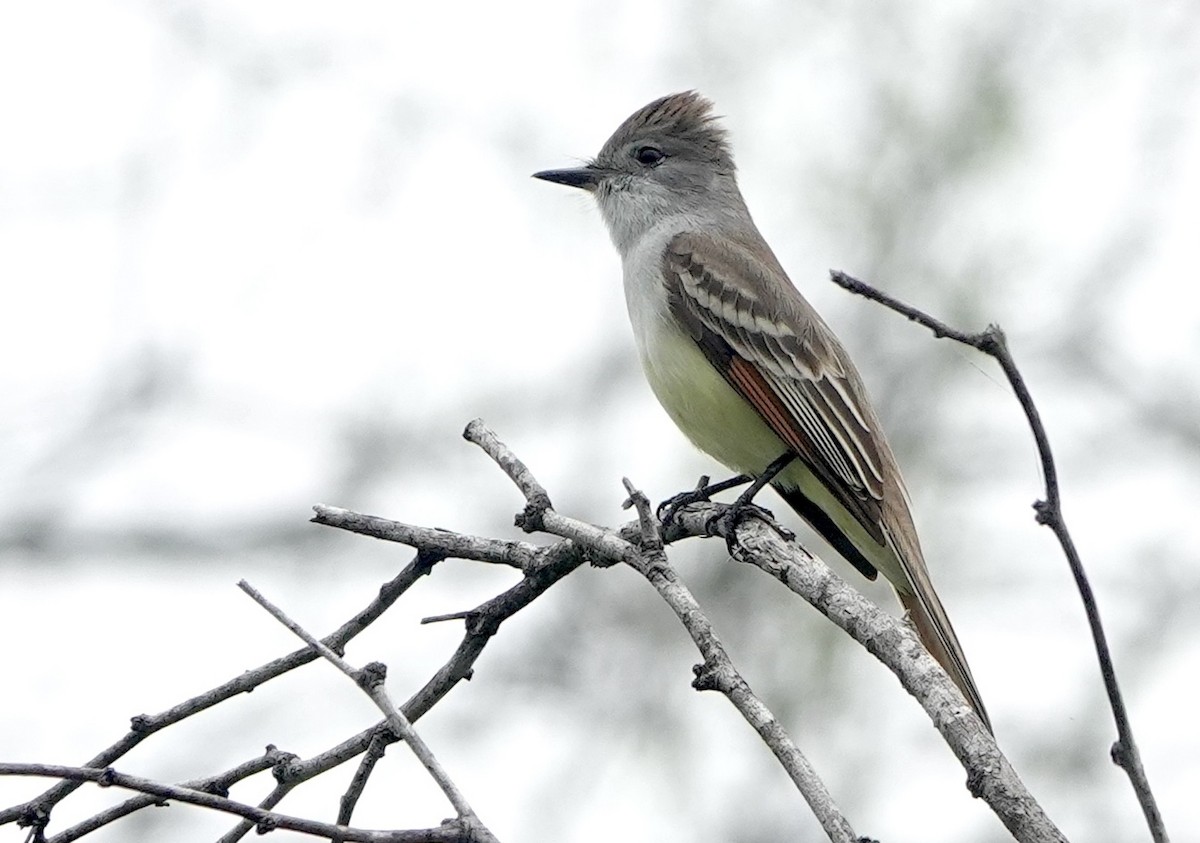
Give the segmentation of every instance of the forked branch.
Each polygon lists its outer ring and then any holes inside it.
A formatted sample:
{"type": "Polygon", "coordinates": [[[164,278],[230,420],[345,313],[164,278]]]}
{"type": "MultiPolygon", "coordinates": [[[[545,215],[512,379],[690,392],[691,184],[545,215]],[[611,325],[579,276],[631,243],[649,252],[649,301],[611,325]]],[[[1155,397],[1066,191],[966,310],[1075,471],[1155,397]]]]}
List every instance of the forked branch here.
{"type": "MultiPolygon", "coordinates": [[[[1017,840],[1023,843],[1065,843],[1065,839],[1028,792],[954,682],[922,646],[914,631],[858,593],[822,562],[792,541],[783,539],[775,527],[753,517],[733,525],[735,556],[771,574],[832,620],[890,668],[905,687],[921,703],[968,773],[968,784],[973,794],[985,800],[1017,840]]],[[[521,473],[509,475],[526,496],[527,507],[518,520],[581,544],[604,564],[624,562],[642,573],[677,615],[704,657],[694,687],[722,691],[764,739],[808,801],[831,840],[855,839],[848,823],[790,738],[729,662],[710,622],[665,558],[664,545],[689,536],[707,535],[711,524],[724,524],[725,505],[707,502],[688,505],[674,514],[664,536],[644,497],[625,480],[629,501],[639,512],[639,521],[615,531],[605,530],[560,514],[539,503],[550,499],[529,470],[479,419],[469,424],[464,436],[484,449],[503,469],[518,465],[521,473]],[[528,518],[532,507],[537,517],[528,518]]]]}

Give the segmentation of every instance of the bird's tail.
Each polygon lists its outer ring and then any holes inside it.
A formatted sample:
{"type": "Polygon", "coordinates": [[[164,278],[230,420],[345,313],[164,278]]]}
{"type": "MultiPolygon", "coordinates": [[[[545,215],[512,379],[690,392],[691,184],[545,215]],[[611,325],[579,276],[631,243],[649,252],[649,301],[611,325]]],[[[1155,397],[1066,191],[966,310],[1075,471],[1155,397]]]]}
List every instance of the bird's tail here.
{"type": "Polygon", "coordinates": [[[987,729],[992,733],[992,726],[962,649],[945,610],[935,592],[930,588],[923,593],[905,593],[897,590],[897,594],[920,638],[926,648],[945,670],[961,691],[987,729]]]}
{"type": "Polygon", "coordinates": [[[807,498],[800,490],[775,486],[778,492],[831,546],[868,578],[874,580],[880,569],[892,584],[925,647],[947,672],[990,732],[991,724],[961,646],[926,569],[902,489],[896,489],[893,499],[901,502],[903,508],[893,507],[887,514],[900,529],[886,532],[888,539],[884,544],[871,545],[872,536],[864,533],[857,541],[832,518],[807,498]],[[876,552],[868,556],[860,548],[872,547],[876,552]]]}

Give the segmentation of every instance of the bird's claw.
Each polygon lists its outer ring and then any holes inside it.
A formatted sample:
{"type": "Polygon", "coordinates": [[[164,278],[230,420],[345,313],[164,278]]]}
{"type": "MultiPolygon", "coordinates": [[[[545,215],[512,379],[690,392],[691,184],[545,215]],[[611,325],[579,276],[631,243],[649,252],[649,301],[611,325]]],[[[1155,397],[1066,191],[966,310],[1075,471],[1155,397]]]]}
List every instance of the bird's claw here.
{"type": "Polygon", "coordinates": [[[669,526],[680,509],[693,503],[709,501],[712,493],[708,476],[701,476],[695,489],[677,494],[661,502],[656,509],[656,515],[662,525],[669,526]]]}
{"type": "Polygon", "coordinates": [[[697,485],[693,490],[678,494],[662,502],[657,509],[656,513],[664,527],[669,526],[671,522],[680,509],[693,503],[710,501],[712,496],[738,486],[751,482],[752,478],[745,475],[737,475],[725,480],[710,484],[710,478],[706,475],[700,477],[697,485]]]}
{"type": "Polygon", "coordinates": [[[724,511],[709,518],[705,523],[706,533],[710,536],[722,536],[725,540],[728,552],[733,557],[737,542],[737,528],[745,521],[751,518],[759,520],[771,527],[785,540],[794,539],[794,534],[779,525],[770,510],[753,503],[740,501],[727,507],[724,511]]]}

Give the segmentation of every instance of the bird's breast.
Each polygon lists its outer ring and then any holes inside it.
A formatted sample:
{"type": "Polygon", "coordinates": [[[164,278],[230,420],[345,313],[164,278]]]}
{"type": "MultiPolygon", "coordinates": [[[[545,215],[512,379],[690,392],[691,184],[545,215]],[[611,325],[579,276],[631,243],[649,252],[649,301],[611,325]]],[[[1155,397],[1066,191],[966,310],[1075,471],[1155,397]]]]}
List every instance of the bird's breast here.
{"type": "Polygon", "coordinates": [[[700,449],[736,472],[759,473],[787,448],[749,403],[733,389],[671,313],[663,278],[660,250],[648,250],[644,257],[635,253],[625,263],[625,290],[628,309],[640,358],[647,380],[660,403],[681,431],[700,449]]]}

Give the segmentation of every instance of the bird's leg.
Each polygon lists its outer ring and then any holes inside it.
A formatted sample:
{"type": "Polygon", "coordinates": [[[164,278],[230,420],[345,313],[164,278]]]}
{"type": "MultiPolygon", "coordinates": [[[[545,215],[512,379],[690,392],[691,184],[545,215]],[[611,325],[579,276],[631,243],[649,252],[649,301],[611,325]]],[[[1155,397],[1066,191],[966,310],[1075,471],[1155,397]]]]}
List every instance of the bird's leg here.
{"type": "Polygon", "coordinates": [[[664,526],[669,525],[679,510],[685,506],[696,502],[709,501],[711,496],[731,488],[751,482],[752,478],[747,475],[738,475],[724,481],[710,484],[710,478],[706,475],[700,477],[698,484],[693,490],[677,494],[661,502],[656,510],[656,515],[664,526]]]}
{"type": "Polygon", "coordinates": [[[729,552],[732,556],[736,542],[736,528],[745,517],[756,517],[770,525],[785,539],[792,539],[793,535],[778,525],[769,511],[752,503],[754,497],[796,459],[797,455],[791,451],[787,451],[771,463],[766,468],[739,496],[736,501],[721,514],[712,518],[707,526],[710,535],[724,535],[729,552]]]}

